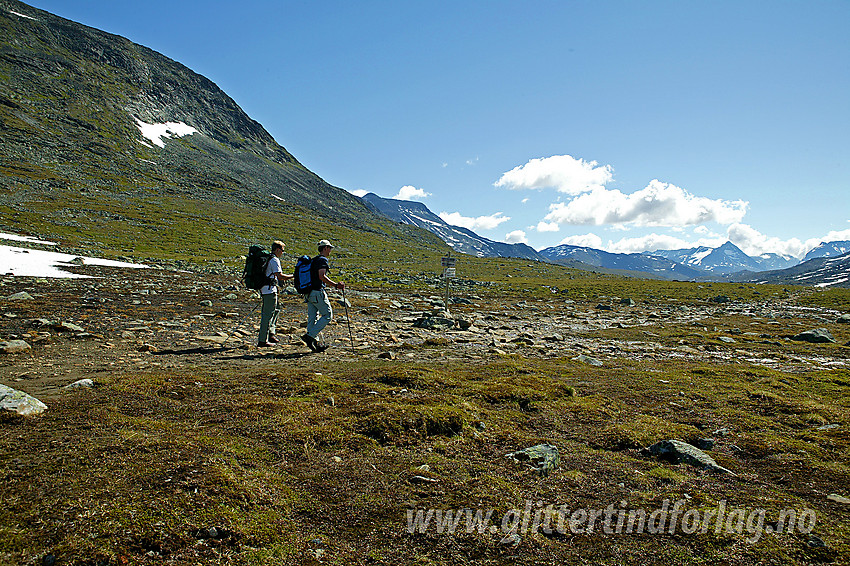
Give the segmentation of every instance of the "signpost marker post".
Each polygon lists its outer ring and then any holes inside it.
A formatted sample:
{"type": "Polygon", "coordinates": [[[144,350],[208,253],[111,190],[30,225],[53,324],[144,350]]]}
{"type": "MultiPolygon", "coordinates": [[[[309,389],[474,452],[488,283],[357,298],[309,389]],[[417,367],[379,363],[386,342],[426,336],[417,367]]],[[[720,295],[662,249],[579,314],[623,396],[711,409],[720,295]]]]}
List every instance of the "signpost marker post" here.
{"type": "Polygon", "coordinates": [[[443,276],[445,280],[445,307],[447,314],[449,311],[449,283],[450,279],[456,276],[456,258],[451,256],[450,251],[446,256],[441,258],[441,265],[443,268],[443,276]]]}

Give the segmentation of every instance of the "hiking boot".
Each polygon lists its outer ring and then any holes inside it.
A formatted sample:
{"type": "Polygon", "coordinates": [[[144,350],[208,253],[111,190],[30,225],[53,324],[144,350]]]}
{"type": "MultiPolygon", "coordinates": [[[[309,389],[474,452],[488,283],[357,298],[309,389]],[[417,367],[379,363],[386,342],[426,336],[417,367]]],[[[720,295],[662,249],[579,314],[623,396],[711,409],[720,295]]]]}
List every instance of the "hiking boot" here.
{"type": "Polygon", "coordinates": [[[276,344],[279,343],[279,339],[277,338],[275,334],[269,334],[267,342],[272,344],[276,344]]]}
{"type": "Polygon", "coordinates": [[[260,341],[262,342],[258,342],[257,347],[270,347],[274,346],[274,344],[267,341],[260,341]]]}
{"type": "Polygon", "coordinates": [[[315,352],[318,344],[317,340],[308,334],[304,334],[301,339],[311,350],[315,352]]]}

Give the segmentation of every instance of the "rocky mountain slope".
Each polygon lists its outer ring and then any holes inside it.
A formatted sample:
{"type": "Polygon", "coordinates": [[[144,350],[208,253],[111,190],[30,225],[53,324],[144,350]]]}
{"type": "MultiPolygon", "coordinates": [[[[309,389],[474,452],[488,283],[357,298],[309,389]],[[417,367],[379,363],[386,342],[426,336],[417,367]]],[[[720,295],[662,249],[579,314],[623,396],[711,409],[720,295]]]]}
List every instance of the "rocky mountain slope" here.
{"type": "Polygon", "coordinates": [[[813,259],[821,257],[831,257],[840,256],[850,252],[850,240],[841,241],[823,242],[813,249],[809,251],[803,259],[804,262],[813,259]]]}
{"type": "Polygon", "coordinates": [[[0,228],[62,241],[66,246],[120,248],[128,252],[146,247],[166,252],[162,237],[167,236],[173,248],[193,248],[206,239],[241,244],[260,238],[266,240],[283,224],[290,232],[305,228],[305,233],[292,236],[314,242],[317,232],[310,224],[343,226],[434,248],[444,247],[436,239],[415,230],[402,230],[370,212],[355,196],[330,185],[302,165],[259,124],[243,112],[239,105],[209,80],[161,54],[126,39],[60,18],[14,0],[0,0],[0,196],[0,228]],[[160,128],[157,136],[145,130],[160,128]]]}
{"type": "Polygon", "coordinates": [[[836,257],[823,256],[814,258],[787,269],[753,273],[745,273],[737,274],[734,280],[741,281],[764,283],[803,285],[821,287],[850,287],[850,252],[836,257]]]}
{"type": "Polygon", "coordinates": [[[432,212],[423,204],[419,202],[384,198],[370,192],[360,199],[373,210],[396,222],[416,226],[430,231],[438,236],[455,251],[479,257],[511,257],[544,261],[543,257],[531,247],[523,243],[511,244],[494,241],[480,236],[467,228],[451,225],[432,212]]]}

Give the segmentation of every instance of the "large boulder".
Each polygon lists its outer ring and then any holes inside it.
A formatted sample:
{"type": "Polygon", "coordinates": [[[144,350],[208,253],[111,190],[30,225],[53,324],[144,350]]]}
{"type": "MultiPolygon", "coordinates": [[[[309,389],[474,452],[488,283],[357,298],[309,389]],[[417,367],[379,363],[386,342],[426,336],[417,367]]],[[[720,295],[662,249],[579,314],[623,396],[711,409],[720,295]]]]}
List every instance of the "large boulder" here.
{"type": "Polygon", "coordinates": [[[47,408],[46,405],[37,399],[23,392],[4,385],[0,384],[0,410],[13,412],[23,416],[36,415],[41,413],[47,408]]]}
{"type": "Polygon", "coordinates": [[[827,329],[823,328],[819,328],[802,332],[792,337],[792,340],[799,341],[803,341],[813,343],[836,343],[836,341],[827,329]]]}
{"type": "Polygon", "coordinates": [[[14,301],[29,300],[33,300],[33,298],[28,292],[22,291],[5,297],[6,300],[14,301]]]}
{"type": "Polygon", "coordinates": [[[715,472],[729,473],[732,474],[730,470],[722,467],[718,464],[706,453],[694,446],[682,441],[672,439],[658,442],[643,451],[646,455],[658,457],[659,459],[669,461],[676,464],[683,463],[715,472]]]}

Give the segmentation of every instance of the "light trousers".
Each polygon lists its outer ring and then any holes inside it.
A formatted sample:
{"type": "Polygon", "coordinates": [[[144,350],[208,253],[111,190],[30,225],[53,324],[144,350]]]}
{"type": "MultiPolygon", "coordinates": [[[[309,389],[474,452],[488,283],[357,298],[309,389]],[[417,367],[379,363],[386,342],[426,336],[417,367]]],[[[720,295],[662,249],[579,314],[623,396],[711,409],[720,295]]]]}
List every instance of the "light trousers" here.
{"type": "Polygon", "coordinates": [[[307,334],[315,339],[317,336],[331,320],[333,315],[330,301],[325,291],[323,290],[314,290],[305,296],[308,311],[307,328],[307,334]]]}

